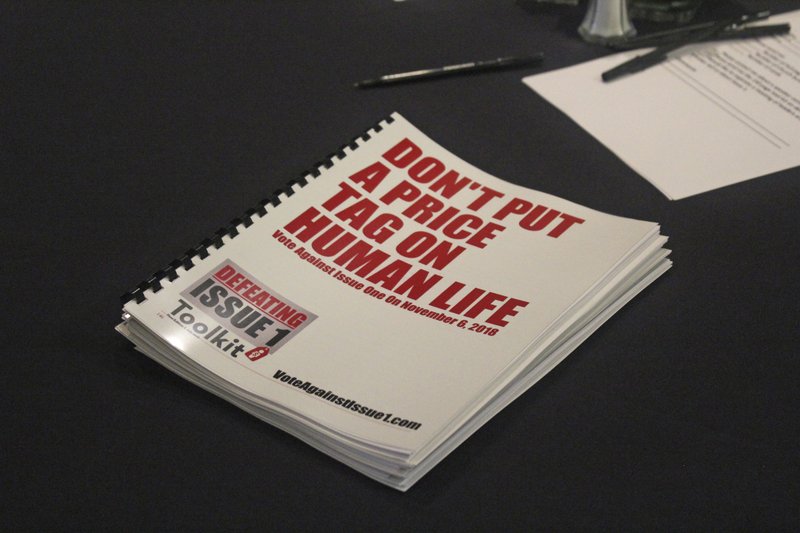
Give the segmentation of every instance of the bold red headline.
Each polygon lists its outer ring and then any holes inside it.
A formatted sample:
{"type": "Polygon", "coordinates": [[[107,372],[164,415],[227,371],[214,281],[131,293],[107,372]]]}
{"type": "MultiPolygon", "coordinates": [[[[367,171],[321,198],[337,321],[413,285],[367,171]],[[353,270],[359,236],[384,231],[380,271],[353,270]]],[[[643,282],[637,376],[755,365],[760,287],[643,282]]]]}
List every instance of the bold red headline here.
{"type": "Polygon", "coordinates": [[[319,207],[311,206],[284,227],[284,231],[306,245],[298,249],[288,236],[279,231],[274,236],[303,258],[337,279],[352,286],[365,286],[362,281],[415,301],[426,295],[427,305],[448,313],[502,327],[529,302],[456,281],[443,288],[437,287],[443,278],[440,272],[469,248],[485,249],[510,224],[553,238],[560,238],[585,220],[549,207],[519,198],[506,198],[504,194],[445,167],[438,159],[427,155],[412,141],[404,139],[382,155],[381,159],[358,171],[339,184],[339,189],[319,207]],[[388,188],[380,186],[392,171],[404,171],[404,179],[388,188]],[[464,210],[445,203],[456,196],[472,195],[464,210]],[[398,241],[393,247],[396,257],[373,245],[387,243],[390,239],[398,241]],[[414,221],[413,231],[402,232],[406,221],[414,221]],[[401,215],[383,211],[384,206],[394,206],[401,215]]]}

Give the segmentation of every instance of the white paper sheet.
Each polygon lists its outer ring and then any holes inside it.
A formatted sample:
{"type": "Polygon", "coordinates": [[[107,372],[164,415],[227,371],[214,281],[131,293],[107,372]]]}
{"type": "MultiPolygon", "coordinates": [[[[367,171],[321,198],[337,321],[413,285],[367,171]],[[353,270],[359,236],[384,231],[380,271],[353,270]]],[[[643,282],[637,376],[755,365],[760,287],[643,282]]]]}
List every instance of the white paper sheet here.
{"type": "Polygon", "coordinates": [[[768,38],[722,41],[683,48],[672,54],[668,61],[644,71],[605,84],[601,79],[601,73],[643,52],[639,50],[621,53],[571,67],[524,78],[523,82],[563,111],[668,197],[675,200],[800,165],[800,10],[770,18],[768,23],[788,22],[792,24],[792,34],[768,38]]]}

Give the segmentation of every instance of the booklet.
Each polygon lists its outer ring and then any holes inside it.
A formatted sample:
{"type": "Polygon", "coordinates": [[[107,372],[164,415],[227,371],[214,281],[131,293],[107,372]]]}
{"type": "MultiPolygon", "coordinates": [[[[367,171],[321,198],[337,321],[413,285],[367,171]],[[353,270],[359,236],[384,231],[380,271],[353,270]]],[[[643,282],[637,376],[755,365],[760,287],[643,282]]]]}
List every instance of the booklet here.
{"type": "Polygon", "coordinates": [[[658,224],[609,215],[493,177],[446,151],[396,113],[349,143],[316,168],[159,271],[124,296],[123,322],[117,328],[137,349],[183,377],[376,480],[405,491],[491,417],[547,373],[608,318],[671,266],[658,224]]]}

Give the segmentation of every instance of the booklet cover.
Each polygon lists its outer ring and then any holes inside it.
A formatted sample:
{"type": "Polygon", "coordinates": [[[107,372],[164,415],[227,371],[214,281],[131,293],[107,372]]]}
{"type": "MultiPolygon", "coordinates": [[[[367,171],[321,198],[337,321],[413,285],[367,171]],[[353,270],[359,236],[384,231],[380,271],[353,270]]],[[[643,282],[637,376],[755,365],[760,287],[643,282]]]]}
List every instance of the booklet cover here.
{"type": "Polygon", "coordinates": [[[159,272],[124,296],[123,322],[118,328],[138,349],[177,373],[379,481],[405,491],[458,444],[554,366],[616,310],[671,266],[657,224],[609,215],[492,177],[445,150],[396,113],[341,149],[325,163],[159,272]]]}

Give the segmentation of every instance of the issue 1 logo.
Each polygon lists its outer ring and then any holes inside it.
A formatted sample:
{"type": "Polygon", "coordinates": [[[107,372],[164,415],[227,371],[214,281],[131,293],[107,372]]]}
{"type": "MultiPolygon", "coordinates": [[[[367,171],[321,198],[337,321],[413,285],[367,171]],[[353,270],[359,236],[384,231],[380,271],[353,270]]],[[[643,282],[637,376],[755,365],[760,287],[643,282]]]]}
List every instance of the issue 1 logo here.
{"type": "Polygon", "coordinates": [[[316,318],[315,314],[287,299],[260,281],[230,260],[226,260],[181,293],[188,304],[218,322],[232,333],[255,347],[245,352],[246,357],[251,361],[255,361],[275,352],[316,318]]]}

